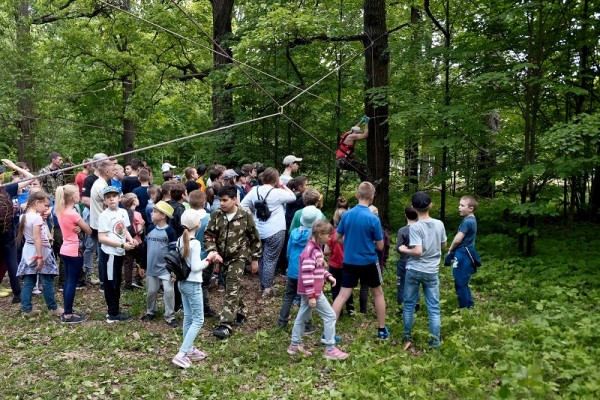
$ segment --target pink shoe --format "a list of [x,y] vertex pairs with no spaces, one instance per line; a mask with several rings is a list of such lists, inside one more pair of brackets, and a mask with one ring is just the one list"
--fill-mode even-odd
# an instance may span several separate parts
[[186,356],[181,357],[177,354],[172,360],[173,364],[174,364],[179,367],[185,369],[190,367],[191,365],[190,359]]
[[292,345],[290,345],[287,349],[287,353],[291,355],[294,355],[300,353],[304,354],[306,356],[311,356],[312,354],[311,352],[307,350],[301,345],[296,346]]
[[196,348],[195,348],[190,352],[185,355],[192,361],[200,361],[204,360],[207,356],[207,354],[200,350]]
[[344,360],[348,358],[349,354],[344,352],[337,348],[334,348],[330,350],[325,349],[324,353],[324,357],[329,360]]

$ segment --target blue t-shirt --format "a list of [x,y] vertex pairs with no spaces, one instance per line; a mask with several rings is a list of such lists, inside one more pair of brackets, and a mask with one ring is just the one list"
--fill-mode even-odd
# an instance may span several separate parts
[[477,230],[477,222],[475,216],[469,216],[464,218],[459,227],[458,231],[463,233],[464,237],[459,247],[466,247],[475,245],[475,241]]
[[168,250],[175,247],[177,238],[175,231],[171,226],[168,225],[162,228],[156,226],[146,235],[147,251],[147,275],[157,277],[169,274],[164,257]]
[[113,178],[111,178],[110,184],[118,189],[120,194],[122,194],[122,182],[120,181],[118,181]]
[[[201,224],[200,228],[196,230],[195,234],[195,238],[202,244],[204,242],[204,238],[205,230],[210,219],[210,214],[207,213],[205,217],[201,220]],[[201,248],[201,252],[200,254],[201,260],[205,259],[208,254],[204,245],[202,245]]]
[[372,213],[368,207],[359,204],[354,207],[343,215],[337,229],[337,233],[344,236],[344,263],[355,265],[367,265],[377,263],[378,259],[375,247],[375,242],[383,239],[382,227],[379,218]]

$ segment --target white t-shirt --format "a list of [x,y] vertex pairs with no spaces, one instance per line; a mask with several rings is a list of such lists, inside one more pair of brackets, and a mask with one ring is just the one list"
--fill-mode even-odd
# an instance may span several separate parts
[[291,175],[283,174],[279,176],[281,177],[280,178],[281,182],[285,185],[292,179]]
[[[208,266],[208,262],[201,260],[201,245],[200,241],[196,240],[190,240],[188,257],[186,258],[186,262],[191,269],[191,271],[186,281],[196,282],[203,283],[202,274],[202,270]],[[182,238],[181,236],[178,240],[177,244],[182,252],[183,248]]]
[[91,189],[90,194],[90,227],[94,229],[98,230],[98,219],[100,215],[104,209],[104,200],[103,189],[109,185],[106,180],[100,177],[94,183]]
[[250,212],[254,212],[254,202],[258,200],[257,190],[263,200],[266,196],[266,202],[271,213],[270,218],[266,221],[261,221],[254,215],[255,222],[261,239],[266,239],[283,230],[286,230],[286,226],[284,204],[295,201],[296,197],[294,193],[280,188],[274,188],[270,185],[254,186],[249,193],[244,198],[241,203],[242,207]]
[[[130,225],[129,218],[126,211],[119,208],[115,211],[108,209],[104,210],[100,215],[98,219],[98,233],[105,232],[109,239],[116,240],[123,244],[126,240],[126,230]],[[125,255],[125,248],[109,246],[105,244],[101,244],[102,250],[107,254],[111,254],[119,256]]]

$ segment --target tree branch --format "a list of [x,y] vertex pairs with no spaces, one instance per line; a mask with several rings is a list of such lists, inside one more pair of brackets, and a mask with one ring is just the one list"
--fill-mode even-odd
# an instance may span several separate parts
[[431,12],[430,8],[430,4],[429,0],[424,0],[424,8],[426,13],[430,19],[434,24],[442,33],[446,39],[448,39],[450,35],[448,31],[445,30],[445,29],[433,15]]
[[[32,24],[36,25],[40,25],[50,23],[61,20],[65,20],[81,18],[92,18],[105,11],[105,6],[100,5],[89,12],[69,11],[62,15],[56,14],[47,14],[33,19]],[[63,11],[70,7],[77,0],[68,0],[58,8],[57,12]]]

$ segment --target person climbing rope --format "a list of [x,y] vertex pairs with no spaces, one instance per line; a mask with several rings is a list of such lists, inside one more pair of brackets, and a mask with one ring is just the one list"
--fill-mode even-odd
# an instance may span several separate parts
[[[357,173],[362,181],[367,181],[372,182],[372,176],[366,164],[355,157],[355,142],[358,141],[365,140],[369,134],[368,125],[370,118],[365,116],[363,116],[352,128],[341,136],[336,154],[336,168]],[[364,124],[364,132],[361,128],[361,124]]]

